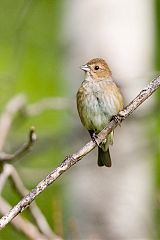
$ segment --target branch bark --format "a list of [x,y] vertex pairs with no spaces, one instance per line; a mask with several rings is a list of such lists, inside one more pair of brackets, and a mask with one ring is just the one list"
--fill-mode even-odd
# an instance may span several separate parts
[[[42,240],[46,240],[50,239],[48,238],[42,233],[30,222],[26,219],[25,219],[21,216],[17,216],[17,218],[13,220],[13,226],[18,230],[23,232],[29,239],[34,240],[38,240],[36,239]],[[0,212],[3,214],[11,208],[11,207],[0,195]]]
[[[34,204],[30,205],[29,208],[30,213],[32,216],[36,224],[36,226],[29,221],[24,218],[21,218],[19,215],[17,221],[12,221],[12,224],[19,230],[20,230],[31,239],[36,239],[38,233],[42,235],[45,240],[50,240],[48,239],[57,240],[63,240],[53,232],[43,214],[34,201]],[[11,183],[20,197],[24,197],[27,193],[28,191],[24,185],[14,166],[10,164],[5,164],[3,168],[3,171],[1,175],[0,173],[0,183],[2,180],[2,184],[0,184],[0,193],[1,193],[4,187],[4,185],[8,178],[10,179]],[[11,208],[7,201],[5,201],[1,196],[0,199],[0,214],[4,214]],[[29,227],[29,223],[32,228],[32,231],[28,233],[27,225]]]
[[[33,224],[28,220],[19,216],[15,219],[17,221],[12,221],[12,223],[16,229],[20,230],[21,231],[29,238],[34,240],[38,239],[49,240],[49,239],[56,240],[62,240],[62,238],[61,238],[54,233],[50,227],[43,214],[34,201],[34,204],[30,205],[29,208],[30,213],[35,221],[36,225]],[[0,188],[0,195],[2,194],[1,193],[8,178],[10,179],[11,183],[20,197],[24,197],[27,193],[28,191],[24,185],[14,166],[10,164],[4,164],[3,168],[3,172],[0,175],[0,183],[1,181]],[[0,196],[0,213],[3,214],[8,211],[11,207],[7,201],[3,198]],[[28,232],[28,227],[29,227],[33,228],[31,229],[33,230]]]
[[[0,229],[4,228],[11,220],[30,205],[33,200],[51,184],[63,173],[69,169],[69,168],[75,164],[96,147],[96,143],[91,140],[90,142],[89,142],[77,152],[65,158],[65,159],[61,164],[45,177],[42,181],[38,183],[36,187],[30,192],[16,205],[5,215],[0,219]],[[148,86],[141,90],[141,91],[134,100],[129,103],[126,108],[117,114],[114,118],[97,136],[97,142],[98,144],[102,142],[107,136],[110,132],[116,128],[118,124],[128,117],[131,113],[159,88],[160,84],[160,76],[152,81],[151,82]]]
[[[29,206],[29,210],[33,218],[36,223],[37,226],[40,231],[47,239],[58,240],[63,240],[53,232],[49,225],[40,209],[36,204],[35,201],[33,204]],[[5,169],[7,165],[7,171],[9,167],[10,169],[10,180],[12,184],[16,190],[20,197],[24,197],[27,193],[28,191],[24,185],[22,181],[15,168],[10,164],[5,164],[4,168],[5,166]]]

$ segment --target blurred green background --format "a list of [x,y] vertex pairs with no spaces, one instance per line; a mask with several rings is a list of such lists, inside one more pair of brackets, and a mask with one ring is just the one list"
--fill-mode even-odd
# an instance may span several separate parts
[[[18,93],[23,93],[27,95],[28,103],[34,102],[46,97],[63,96],[67,96],[68,92],[62,69],[62,59],[63,55],[59,43],[59,30],[61,23],[62,5],[63,1],[59,0],[58,1],[42,0],[35,1],[29,0],[18,0],[12,1],[9,0],[0,2],[0,80],[1,84],[0,105],[1,113],[8,100]],[[27,136],[30,126],[34,125],[36,128],[38,140],[34,147],[32,152],[30,153],[20,161],[14,163],[27,188],[31,189],[50,171],[62,161],[67,154],[68,145],[66,136],[69,131],[69,121],[71,121],[70,115],[67,110],[61,111],[53,111],[49,110],[36,117],[30,118],[19,116],[18,115],[13,125],[4,151],[13,151],[26,141]],[[51,226],[58,233],[64,235],[63,225],[56,227],[55,218],[54,214],[58,209],[60,217],[59,222],[63,221],[64,216],[63,211],[63,206],[65,202],[64,194],[65,196],[65,181],[58,180],[54,187],[50,187],[37,199],[37,203],[43,211]],[[27,239],[22,233],[17,231],[10,225],[0,233],[0,239]],[[2,195],[13,205],[21,198],[18,198],[8,183]]]
[[[9,0],[2,0],[0,3],[0,85],[1,92],[0,97],[0,110],[2,112],[7,101],[17,94],[22,93],[26,94],[28,99],[28,103],[34,102],[46,97],[66,96],[70,95],[69,88],[64,78],[63,65],[63,50],[60,44],[60,37],[61,21],[63,14],[63,0],[23,0],[17,0],[13,1]],[[32,151],[21,160],[14,163],[27,188],[30,189],[50,171],[61,162],[70,151],[68,137],[70,136],[69,131],[71,127],[72,115],[67,111],[52,111],[50,110],[32,118],[19,115],[13,125],[4,150],[12,152],[25,141],[30,126],[35,125],[38,136],[38,140]],[[42,210],[51,226],[57,234],[65,236],[68,222],[67,201],[65,189],[65,178],[59,180],[40,195],[36,200],[38,205]],[[150,135],[155,162],[155,199],[158,199],[158,204],[155,204],[155,222],[158,239],[160,239],[160,166],[160,94],[156,93],[156,107],[152,120],[155,124],[151,128]],[[155,67],[158,72],[160,69],[160,49],[159,45],[160,39],[160,0],[155,0],[156,15],[155,20],[156,31],[155,44]],[[0,239],[28,239],[22,233],[15,230],[10,223],[4,230],[0,232]],[[14,192],[10,184],[7,184],[3,196],[13,205],[20,199]],[[55,223],[55,215],[58,208],[59,215],[59,223]],[[26,210],[22,215],[26,216],[30,219]]]

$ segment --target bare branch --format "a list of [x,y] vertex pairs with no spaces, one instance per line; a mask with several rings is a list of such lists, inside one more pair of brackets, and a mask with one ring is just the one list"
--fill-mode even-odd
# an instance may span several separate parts
[[11,169],[9,164],[5,164],[3,167],[3,170],[1,174],[0,175],[0,196],[2,192],[2,191],[7,180],[11,173]]
[[26,100],[25,95],[20,94],[11,99],[6,106],[5,110],[4,111],[1,116],[0,121],[0,151],[2,151],[7,136],[11,126],[11,124],[14,118],[16,113],[22,109],[23,109],[26,103]]
[[33,127],[32,126],[29,132],[28,141],[27,143],[26,143],[19,149],[13,154],[9,154],[4,152],[0,152],[0,162],[4,162],[5,161],[9,162],[9,161],[21,158],[23,156],[30,150],[37,138],[35,131],[35,128]]
[[[15,168],[10,164],[5,164],[3,168],[3,171],[1,175],[0,173],[0,183],[1,181],[0,188],[0,195],[4,186],[4,185],[8,178],[10,178],[12,184],[20,196],[23,197],[28,191],[25,187],[22,181]],[[43,235],[43,239],[59,240],[63,240],[61,238],[54,233],[48,224],[43,214],[38,207],[35,202],[33,204],[29,206],[29,209],[36,223],[38,228]],[[34,238],[34,234],[32,233],[31,233],[27,234],[26,233],[26,229],[24,232],[24,230],[28,224],[29,227],[30,222],[23,219],[19,218],[18,222],[12,222],[14,226],[22,231],[22,232],[32,239],[36,239],[38,238]],[[6,207],[10,205],[2,198],[0,198],[0,210],[1,214],[5,214],[3,213],[9,211],[10,207],[6,208],[9,210],[5,211]],[[32,223],[31,225],[37,237],[38,231],[37,229],[36,231],[36,225],[35,227]],[[31,234],[31,238],[30,235]]]
[[[39,232],[37,228],[31,223],[27,220],[21,217],[22,216],[17,216],[17,218],[13,220],[13,226],[17,229],[22,231],[29,239],[34,240],[38,240],[36,239],[43,240],[48,240],[48,238],[46,236]],[[12,207],[1,197],[0,198],[0,212],[1,214],[5,214],[5,212],[10,211],[8,210]]]
[[31,128],[30,133],[30,138],[27,144],[26,144],[21,148],[18,150],[13,154],[6,153],[2,151],[9,131],[12,123],[16,115],[16,113],[21,112],[25,113],[25,115],[30,116],[35,116],[42,113],[44,111],[51,109],[56,110],[69,109],[71,105],[71,101],[67,98],[60,97],[50,98],[45,98],[42,100],[27,106],[26,103],[27,103],[26,96],[22,94],[21,94],[12,98],[6,106],[0,118],[0,162],[14,160],[23,156],[31,147],[35,141],[36,140],[36,136],[35,132],[34,127]]
[[[89,142],[77,152],[67,157],[66,158],[59,166],[50,173],[30,192],[16,205],[4,216],[0,219],[0,229],[4,228],[6,224],[8,224],[12,219],[29,206],[34,199],[52,183],[63,173],[66,171],[80,160],[88,153],[96,147],[96,143],[91,140],[90,142]],[[154,91],[156,91],[160,85],[160,77],[158,77],[152,81],[147,87],[142,90],[134,100],[130,103],[129,103],[127,107],[119,113],[116,116],[110,123],[106,128],[105,128],[97,135],[98,137],[97,141],[100,143],[104,140],[111,131],[117,127],[117,125],[127,117],[141,104],[150,96],[152,95]]]
[[[50,239],[55,240],[61,240],[61,238],[54,233],[47,222],[43,214],[36,204],[35,201],[33,204],[29,206],[29,210],[37,225],[37,226],[42,233]],[[10,164],[6,164],[5,165],[5,169],[7,165],[7,168],[10,168],[10,179],[12,184],[20,196],[23,197],[27,194],[28,191],[24,185],[22,181],[15,168]],[[8,170],[7,172],[9,172]]]
[[24,113],[28,116],[35,116],[42,113],[43,111],[50,110],[62,110],[71,108],[71,102],[68,98],[62,97],[55,97],[53,98],[45,98],[40,101],[37,102],[29,105],[24,109]]

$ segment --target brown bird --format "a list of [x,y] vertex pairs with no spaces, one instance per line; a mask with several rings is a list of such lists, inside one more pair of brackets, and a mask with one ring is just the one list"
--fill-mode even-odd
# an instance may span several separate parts
[[[107,64],[104,59],[98,58],[90,60],[87,64],[81,66],[81,68],[85,73],[84,81],[82,83],[77,93],[77,107],[78,111],[81,121],[84,126],[89,132],[92,138],[95,138],[95,134],[99,133],[111,120],[112,116],[116,115],[119,111],[123,109],[123,98],[118,87],[117,87],[112,78],[112,74]],[[109,150],[109,145],[113,143],[113,133],[112,131],[105,141],[98,146],[98,166],[104,166],[111,167],[111,160]]]

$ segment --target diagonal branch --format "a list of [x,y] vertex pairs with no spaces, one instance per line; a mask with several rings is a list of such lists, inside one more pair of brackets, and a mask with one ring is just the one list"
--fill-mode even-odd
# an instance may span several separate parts
[[[31,222],[26,219],[19,216],[14,220],[18,220],[16,221],[12,221],[13,226],[17,229],[22,231],[25,235],[34,240],[38,238],[38,239],[42,239],[46,240],[50,239],[55,240],[62,240],[62,238],[61,238],[54,233],[50,227],[43,214],[36,204],[37,203],[33,202],[35,203],[29,206],[29,210],[32,216],[35,221],[36,225],[32,224]],[[11,207],[8,202],[4,200],[1,196],[1,193],[4,187],[5,181],[9,178],[13,186],[21,197],[23,197],[26,195],[28,191],[24,185],[14,166],[10,164],[4,164],[3,169],[3,171],[0,175],[0,213],[3,214],[8,211]],[[28,232],[28,227],[29,227],[33,228],[31,229],[33,230]]]
[[[35,240],[39,239],[40,240],[47,240],[50,238],[48,238],[42,233],[38,230],[36,226],[35,226],[30,222],[26,219],[25,219],[21,216],[17,216],[17,218],[13,220],[13,226],[18,230],[23,232],[28,238],[28,239]],[[5,201],[0,195],[0,211],[3,215],[7,210],[8,212],[11,206],[7,203],[9,202]]]
[[[50,227],[43,214],[39,208],[36,204],[35,201],[33,204],[29,206],[29,210],[32,216],[35,221],[37,226],[41,233],[43,233],[47,238],[48,239],[57,240],[61,240],[61,238],[54,233]],[[22,181],[15,168],[10,164],[4,164],[5,170],[7,165],[7,170],[10,169],[10,180],[12,184],[20,196],[23,197],[27,194],[28,191],[24,185]]]
[[[65,160],[56,168],[50,173],[30,192],[16,205],[5,215],[0,219],[0,229],[4,228],[11,220],[30,205],[33,200],[51,184],[63,173],[69,169],[69,168],[75,164],[96,147],[96,143],[91,140],[90,142],[89,142],[77,152],[65,158]],[[141,90],[141,91],[134,100],[129,103],[126,108],[116,115],[112,121],[97,135],[98,137],[97,142],[100,143],[105,139],[110,132],[116,128],[118,124],[126,118],[140,105],[159,88],[160,84],[160,76],[155,79],[145,88]]]

